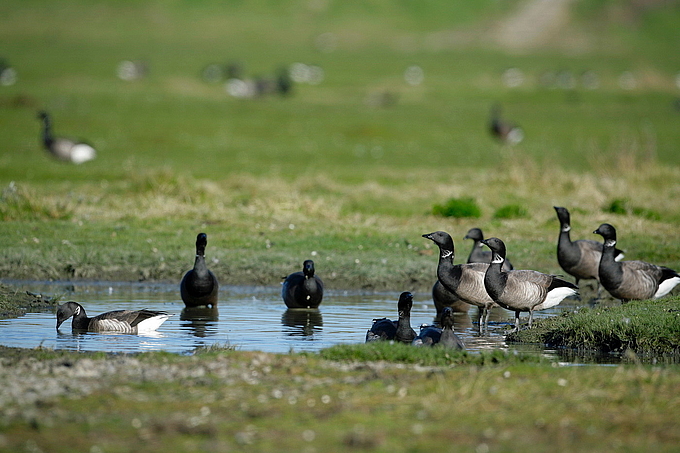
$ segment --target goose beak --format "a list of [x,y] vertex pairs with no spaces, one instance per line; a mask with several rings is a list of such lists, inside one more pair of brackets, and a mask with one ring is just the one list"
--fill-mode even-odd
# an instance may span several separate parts
[[432,240],[432,234],[434,233],[429,233],[427,234],[423,234],[422,237],[428,239]]

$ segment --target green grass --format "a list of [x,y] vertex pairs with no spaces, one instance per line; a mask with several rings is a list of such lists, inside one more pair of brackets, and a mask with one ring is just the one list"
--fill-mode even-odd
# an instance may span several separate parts
[[[0,348],[3,372],[24,372],[29,366],[33,383],[60,383],[66,379],[72,391],[52,395],[44,394],[36,401],[18,391],[3,401],[3,414],[0,418],[0,451],[42,450],[47,451],[212,451],[239,450],[262,451],[336,451],[359,450],[382,451],[417,451],[442,448],[442,443],[457,450],[515,451],[520,448],[535,451],[575,450],[642,451],[675,451],[677,441],[679,373],[676,366],[563,367],[495,355],[499,360],[462,366],[455,363],[437,366],[357,360],[330,361],[314,354],[267,354],[226,350],[191,357],[159,353],[124,356],[37,350],[16,355],[14,349]],[[411,349],[424,354],[435,350]]]
[[508,340],[544,344],[552,348],[563,348],[575,350],[608,353],[614,352],[623,353],[629,350],[640,356],[657,357],[665,355],[677,357],[680,352],[680,300],[676,297],[667,297],[659,300],[647,301],[633,301],[623,305],[610,307],[581,308],[576,313],[566,313],[562,316],[538,320],[534,329],[521,331],[508,337]]

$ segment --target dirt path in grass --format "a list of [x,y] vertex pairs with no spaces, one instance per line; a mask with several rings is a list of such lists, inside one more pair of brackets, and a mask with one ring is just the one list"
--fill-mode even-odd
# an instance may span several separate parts
[[529,0],[519,6],[519,10],[499,24],[495,32],[495,41],[504,47],[514,50],[521,50],[534,48],[544,45],[558,36],[569,22],[570,14],[569,9],[574,0]]

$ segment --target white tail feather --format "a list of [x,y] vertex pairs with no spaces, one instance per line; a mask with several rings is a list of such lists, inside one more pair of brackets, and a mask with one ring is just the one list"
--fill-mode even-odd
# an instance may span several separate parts
[[673,277],[665,280],[660,284],[658,289],[653,298],[658,298],[662,297],[666,295],[676,286],[680,283],[680,277]]

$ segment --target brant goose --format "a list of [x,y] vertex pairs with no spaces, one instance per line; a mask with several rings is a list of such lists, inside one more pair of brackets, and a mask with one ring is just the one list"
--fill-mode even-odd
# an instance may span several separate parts
[[680,284],[680,274],[669,268],[640,261],[625,261],[619,262],[615,261],[616,251],[616,230],[612,225],[605,223],[593,232],[602,236],[604,240],[603,254],[599,264],[599,278],[602,285],[612,296],[625,302],[632,300],[659,298],[668,294],[676,285]]
[[439,345],[442,347],[454,349],[465,349],[463,341],[454,333],[454,321],[453,310],[449,307],[445,307],[441,316],[441,328],[430,326],[422,326],[420,333],[411,343],[415,346],[432,346]]
[[315,273],[314,262],[311,260],[305,260],[303,264],[303,271],[293,273],[286,277],[283,283],[282,290],[282,297],[285,303],[288,308],[317,308],[321,303],[323,296],[323,282]]
[[72,316],[72,329],[78,331],[107,332],[134,333],[132,334],[153,332],[170,317],[169,313],[161,311],[155,311],[144,309],[135,311],[129,310],[117,310],[104,313],[91,318],[87,317],[85,310],[81,305],[73,301],[69,301],[59,306],[57,312],[57,331],[63,322]]
[[437,277],[444,287],[465,302],[479,307],[480,313],[480,332],[487,328],[490,310],[495,304],[485,289],[484,284],[484,276],[489,264],[483,263],[474,263],[454,265],[454,244],[450,235],[442,230],[422,235],[426,239],[432,240],[440,249],[439,261],[437,271]]
[[92,160],[96,157],[96,151],[92,146],[86,143],[67,138],[53,136],[51,128],[51,120],[49,114],[44,111],[40,111],[37,117],[43,121],[42,136],[43,145],[54,157],[60,160],[80,164]]
[[[583,240],[571,241],[570,236],[570,213],[565,207],[554,207],[560,222],[560,233],[557,246],[557,255],[558,261],[562,269],[575,278],[575,284],[578,286],[580,279],[595,279],[597,283],[597,299],[600,299],[601,288],[598,276],[598,269],[602,252],[603,244],[593,240]],[[623,258],[623,251],[615,249],[615,258],[617,261]]]
[[207,243],[207,235],[204,233],[199,233],[196,240],[196,255],[193,269],[186,272],[180,284],[180,289],[181,297],[186,307],[198,307],[200,306],[213,307],[217,306],[219,285],[215,275],[208,268],[205,261],[205,250]]
[[409,292],[402,292],[399,297],[398,304],[398,321],[392,321],[386,318],[374,319],[373,324],[366,334],[366,342],[381,340],[394,340],[407,343],[411,343],[416,336],[415,331],[411,328],[410,321],[410,313],[413,302],[413,295]]
[[490,123],[490,131],[493,136],[500,141],[507,144],[514,145],[520,143],[524,137],[524,132],[519,126],[502,119],[501,114],[501,109],[500,105],[496,104],[491,108]]
[[432,296],[436,310],[436,318],[440,318],[442,312],[445,307],[450,307],[455,312],[467,313],[469,309],[470,304],[458,298],[455,294],[448,290],[446,288],[438,279],[432,287]]
[[[483,250],[484,243],[481,242],[484,238],[482,230],[478,228],[471,228],[463,239],[470,239],[474,241],[473,247],[468,258],[467,263],[491,263],[492,255],[491,251]],[[502,270],[507,271],[514,269],[509,259],[505,259]]]
[[529,328],[532,328],[533,311],[546,309],[558,305],[564,298],[578,294],[578,286],[552,275],[548,275],[534,270],[522,270],[502,271],[502,265],[506,255],[506,247],[502,240],[494,237],[483,241],[491,250],[493,254],[492,262],[489,266],[484,278],[484,285],[489,295],[502,307],[515,312],[515,328],[512,332],[519,331],[520,322],[519,317],[520,312],[529,312]]

